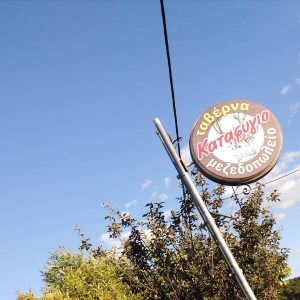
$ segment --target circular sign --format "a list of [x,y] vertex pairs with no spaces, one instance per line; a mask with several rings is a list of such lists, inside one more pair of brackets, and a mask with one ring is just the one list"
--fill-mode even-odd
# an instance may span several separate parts
[[274,115],[265,107],[257,103],[246,100],[229,100],[215,105],[210,108],[199,117],[194,126],[190,138],[190,150],[194,163],[198,166],[205,176],[216,182],[224,184],[235,185],[253,182],[265,176],[275,165],[278,160],[282,145],[282,134],[280,126]]

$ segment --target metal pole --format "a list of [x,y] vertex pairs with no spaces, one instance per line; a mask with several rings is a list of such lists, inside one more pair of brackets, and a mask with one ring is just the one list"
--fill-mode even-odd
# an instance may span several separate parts
[[184,164],[178,155],[169,137],[165,131],[159,119],[157,117],[154,121],[157,131],[157,133],[161,140],[171,160],[174,165],[187,189],[191,195],[198,210],[200,214],[203,219],[207,224],[210,233],[214,239],[217,245],[221,251],[227,263],[234,274],[239,284],[245,295],[248,300],[257,300],[242,271],[239,267],[229,248],[226,243],[213,218],[209,212],[205,204],[192,180]]

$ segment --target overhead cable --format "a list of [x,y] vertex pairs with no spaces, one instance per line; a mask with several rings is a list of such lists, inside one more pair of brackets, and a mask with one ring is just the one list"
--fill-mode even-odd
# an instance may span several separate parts
[[[297,169],[296,169],[279,177],[269,181],[265,183],[263,183],[263,185],[267,185],[274,182],[282,179],[291,175],[300,171],[300,168],[299,168]],[[232,196],[230,196],[225,198],[222,200],[226,200],[232,198]],[[255,189],[255,187],[250,187],[249,189],[249,193],[250,191]],[[235,194],[237,195],[245,194],[242,192],[240,193]]]
[[171,91],[172,101],[174,119],[175,123],[176,137],[176,141],[178,141],[177,145],[178,153],[178,154],[181,159],[180,142],[179,144],[180,138],[179,133],[177,116],[176,105],[174,88],[173,81],[172,71],[170,53],[168,39],[168,33],[167,29],[165,12],[164,5],[164,1],[160,0],[161,9],[161,13],[162,17],[164,34],[165,45],[167,57],[169,75],[169,79]]

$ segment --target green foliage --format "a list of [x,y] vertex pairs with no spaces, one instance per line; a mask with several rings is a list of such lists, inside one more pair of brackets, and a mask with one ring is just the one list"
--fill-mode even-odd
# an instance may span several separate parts
[[[94,248],[88,239],[78,230],[81,237],[80,253],[74,253],[61,249],[51,254],[43,276],[45,284],[43,297],[37,298],[30,292],[18,294],[18,300],[70,300],[83,299],[120,300],[124,299],[175,300],[242,300],[244,297],[234,276],[229,269],[203,221],[198,215],[190,196],[184,190],[184,197],[178,198],[180,205],[178,212],[172,211],[171,218],[165,219],[163,203],[159,202],[147,203],[147,211],[139,222],[128,214],[113,210],[108,205],[108,231],[111,238],[120,240],[122,244],[117,256],[113,251],[104,251],[100,248]],[[247,196],[234,195],[231,200],[236,207],[235,211],[228,216],[221,213],[224,208],[224,186],[218,185],[209,193],[206,181],[197,170],[193,170],[194,181],[240,267],[241,267],[258,300],[282,300],[299,299],[299,281],[282,281],[290,274],[287,262],[288,250],[280,247],[280,234],[275,228],[275,220],[263,202],[267,201],[272,202],[279,201],[279,194],[275,191],[265,198],[262,185],[257,184],[255,189]],[[124,232],[130,231],[129,237],[124,239]],[[288,298],[292,294],[294,298]],[[280,297],[280,287],[282,292]]]
[[[124,267],[123,279],[130,285],[133,291],[144,293],[144,299],[194,299],[198,300],[213,299],[217,300],[234,299],[245,299],[233,275],[224,261],[224,259],[207,230],[205,225],[196,212],[194,205],[189,195],[185,193],[184,197],[179,199],[180,203],[180,210],[172,213],[172,217],[167,221],[163,213],[163,203],[147,203],[148,210],[142,221],[137,221],[127,214],[123,214],[112,210],[107,218],[110,222],[108,230],[112,238],[121,238],[123,231],[130,229],[131,234],[128,239],[124,242],[122,255],[131,263]],[[280,283],[285,277],[287,265],[286,261],[288,253],[287,249],[281,249],[279,245],[280,237],[279,232],[274,229],[275,221],[268,209],[263,206],[264,196],[262,186],[258,184],[247,198],[236,197],[232,199],[238,207],[237,211],[230,216],[221,215],[220,211],[223,205],[224,186],[217,186],[210,194],[204,179],[197,171],[193,169],[194,180],[201,192],[202,196],[233,253],[254,291],[258,299],[271,300],[278,299]],[[270,201],[279,201],[279,196],[275,190],[266,200]]]
[[30,291],[23,293],[18,293],[17,298],[17,300],[72,300],[69,298],[64,296],[61,292],[49,293],[37,298],[37,297],[33,296],[35,295]]
[[103,252],[96,256],[90,253],[86,256],[81,253],[77,254],[69,252],[64,249],[59,249],[58,251],[51,253],[47,267],[43,274],[45,285],[44,290],[44,294],[41,298],[37,298],[30,292],[18,295],[18,300],[33,300],[37,299],[44,300],[70,300],[79,299],[92,300],[96,299],[107,300],[134,300],[139,298],[131,292],[128,286],[121,281],[123,264],[127,263],[123,260],[118,260],[113,253],[107,252]]
[[298,277],[293,279],[285,281],[281,289],[281,296],[280,300],[300,300],[300,277]]

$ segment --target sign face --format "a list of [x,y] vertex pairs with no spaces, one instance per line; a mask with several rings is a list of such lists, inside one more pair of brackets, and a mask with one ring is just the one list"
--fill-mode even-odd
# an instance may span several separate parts
[[219,103],[209,109],[201,115],[194,125],[190,138],[190,150],[194,163],[199,167],[203,174],[212,180],[219,183],[233,185],[254,182],[266,175],[275,165],[278,160],[282,145],[282,134],[280,126],[276,118],[268,109],[257,103],[246,100],[235,100],[237,99]]

